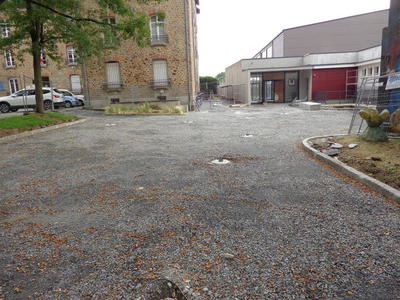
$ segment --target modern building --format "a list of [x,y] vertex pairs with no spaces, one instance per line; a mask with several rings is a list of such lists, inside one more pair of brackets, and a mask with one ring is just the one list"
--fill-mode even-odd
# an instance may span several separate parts
[[388,10],[383,10],[370,13],[297,27],[284,30],[250,59],[241,60],[226,69],[226,83],[220,90],[225,97],[248,103],[279,102],[289,102],[295,99],[312,100],[317,101],[340,100],[353,101],[362,77],[380,75],[382,29],[388,25]]
[[[142,10],[147,11],[150,17],[151,38],[149,47],[141,48],[135,42],[128,40],[123,42],[120,48],[107,51],[104,62],[93,60],[87,63],[87,79],[88,85],[85,89],[90,99],[91,105],[96,108],[103,107],[113,103],[139,103],[145,101],[164,101],[183,105],[192,106],[195,95],[199,89],[198,72],[197,25],[197,15],[199,11],[199,0],[171,0],[151,5],[138,4],[138,1],[132,1],[132,7]],[[119,21],[113,16],[109,16],[115,22]],[[165,15],[164,19],[159,17]]]
[[[170,101],[175,104],[192,105],[194,97],[199,89],[198,72],[197,25],[197,15],[200,11],[199,6],[199,0],[171,0],[159,3],[153,1],[151,5],[145,5],[136,0],[130,0],[130,8],[147,12],[150,20],[151,38],[148,46],[141,48],[132,40],[123,41],[120,47],[107,50],[103,59],[94,58],[81,64],[73,44],[59,44],[60,57],[64,57],[64,61],[60,63],[54,62],[42,55],[42,69],[44,85],[68,89],[78,93],[84,93],[88,104],[95,108],[101,108],[112,103],[136,103],[144,101]],[[6,95],[33,84],[33,75],[32,58],[28,53],[25,57],[24,62],[17,61],[16,55],[10,50],[5,50],[3,56],[3,62],[0,66],[0,96]],[[0,34],[7,36],[13,33],[5,22],[0,27]],[[111,15],[106,18],[112,23],[118,22],[118,16]]]

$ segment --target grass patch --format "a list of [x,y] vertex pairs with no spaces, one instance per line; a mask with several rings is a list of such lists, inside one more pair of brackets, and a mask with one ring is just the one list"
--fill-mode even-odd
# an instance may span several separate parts
[[156,104],[152,104],[148,102],[146,102],[137,106],[129,104],[118,104],[107,106],[104,111],[108,114],[184,114],[185,110],[182,106],[168,107],[169,106],[162,107]]
[[43,114],[38,114],[34,113],[32,114],[21,116],[16,116],[5,118],[0,118],[0,137],[20,133],[20,132],[32,130],[53,125],[71,121],[77,119],[77,117],[71,115],[67,115],[56,112],[50,112]]

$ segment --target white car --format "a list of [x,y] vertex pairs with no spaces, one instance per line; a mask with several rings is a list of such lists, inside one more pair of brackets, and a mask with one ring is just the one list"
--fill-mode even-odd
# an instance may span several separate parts
[[[36,108],[35,89],[25,89],[17,92],[8,96],[0,97],[0,113],[14,112],[21,108],[27,107],[30,108]],[[48,110],[52,109],[52,103],[56,107],[65,106],[63,95],[56,89],[45,87],[43,89],[43,93],[44,109]]]
[[77,100],[78,100],[81,106],[84,106],[85,104],[84,99],[84,95],[77,95],[68,90],[64,89],[56,89],[59,91],[65,96],[69,96],[73,97]]

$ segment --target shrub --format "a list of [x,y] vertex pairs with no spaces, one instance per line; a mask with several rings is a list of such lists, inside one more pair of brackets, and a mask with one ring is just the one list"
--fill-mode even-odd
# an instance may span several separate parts
[[152,104],[148,102],[147,102],[135,107],[129,104],[123,105],[125,104],[120,104],[112,105],[105,107],[105,112],[108,114],[147,114],[156,113],[179,114],[183,114],[186,112],[182,106],[168,107],[162,107],[156,104]]

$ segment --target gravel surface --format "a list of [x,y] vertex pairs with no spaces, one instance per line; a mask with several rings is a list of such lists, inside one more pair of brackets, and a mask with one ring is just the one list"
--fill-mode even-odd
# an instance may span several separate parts
[[[341,179],[306,156],[298,147],[303,138],[318,135],[345,133],[351,117],[351,111],[328,111],[308,112],[282,105],[268,105],[234,110],[220,107],[211,112],[191,113],[185,116],[126,117],[122,116],[104,116],[101,112],[73,111],[77,115],[91,118],[88,122],[70,128],[62,129],[0,145],[1,154],[0,171],[0,299],[185,299],[191,299],[400,299],[400,208]],[[231,162],[225,165],[210,165],[214,159],[225,159]]]

